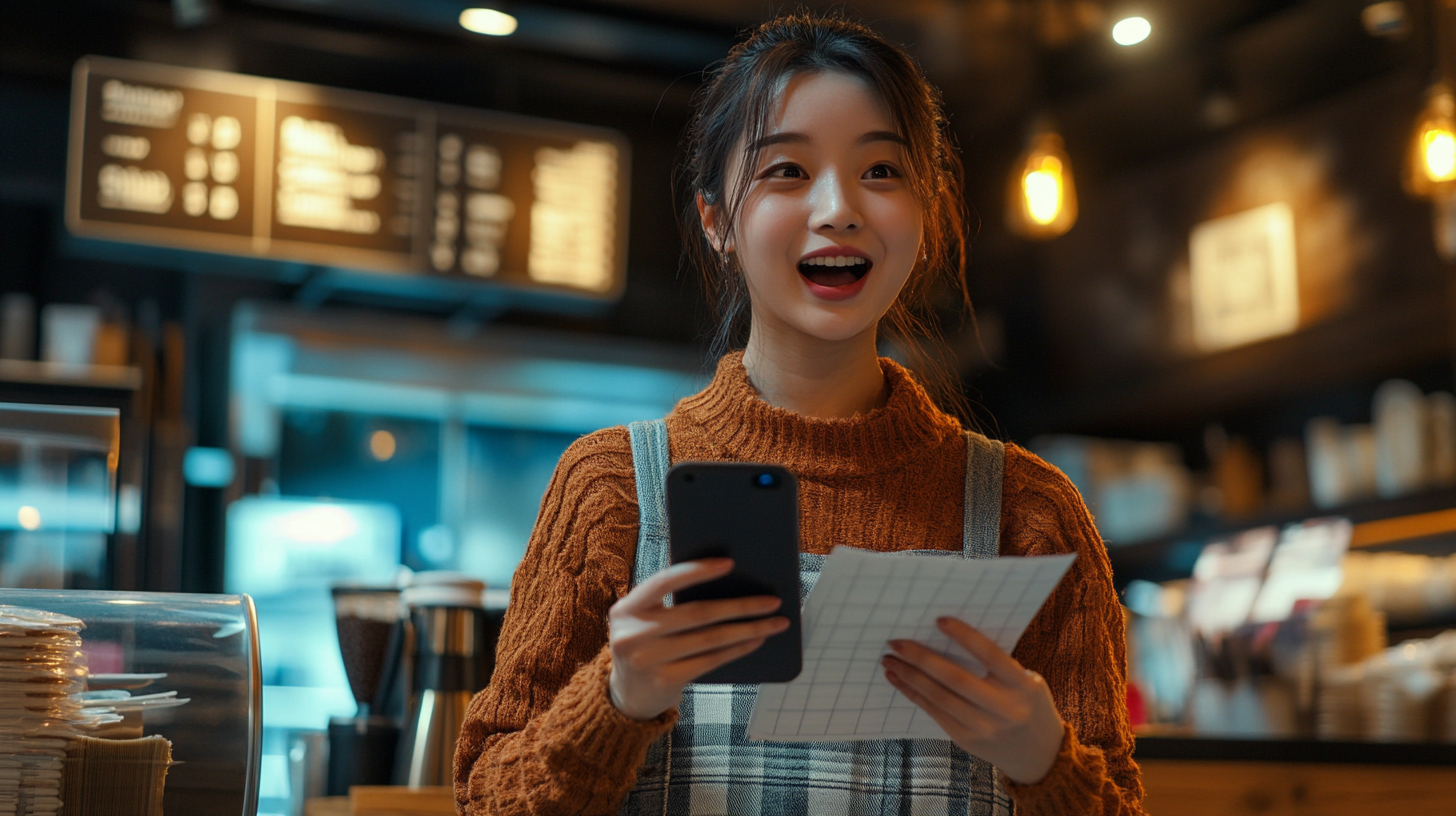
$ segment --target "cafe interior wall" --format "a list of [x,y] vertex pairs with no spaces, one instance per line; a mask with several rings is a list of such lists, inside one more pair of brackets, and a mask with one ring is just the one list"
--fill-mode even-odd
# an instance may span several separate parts
[[[1082,217],[1073,230],[1041,251],[1034,283],[1042,298],[1043,377],[1069,399],[1056,403],[998,391],[1004,419],[1022,437],[1050,431],[1075,431],[1142,438],[1187,438],[1196,450],[1204,423],[1237,419],[1258,433],[1299,435],[1302,422],[1325,408],[1348,415],[1347,402],[1368,405],[1373,383],[1391,376],[1409,376],[1431,389],[1450,386],[1450,269],[1434,252],[1430,204],[1407,197],[1400,188],[1400,169],[1422,89],[1418,76],[1402,73],[1377,79],[1280,117],[1256,122],[1209,143],[1080,188]],[[1200,223],[1278,202],[1288,203],[1294,217],[1299,309],[1295,332],[1239,348],[1206,352],[1195,345],[1190,281],[1189,234]]]
[[[1294,3],[1218,38],[1166,47],[1141,68],[1079,82],[1067,73],[1079,63],[1052,54],[1050,109],[1060,123],[1077,177],[1079,220],[1066,235],[1038,243],[1013,237],[1003,225],[1006,170],[1014,154],[987,163],[968,158],[968,189],[979,223],[970,281],[981,327],[981,350],[966,342],[961,357],[968,392],[991,428],[1025,445],[1049,433],[1174,442],[1194,471],[1208,467],[1207,436],[1211,428],[1246,438],[1262,451],[1276,437],[1301,438],[1307,420],[1325,414],[1346,422],[1369,422],[1373,391],[1388,377],[1409,378],[1428,392],[1449,389],[1452,383],[1451,272],[1434,250],[1431,204],[1402,192],[1401,168],[1432,65],[1422,35],[1382,42],[1359,30],[1359,3]],[[1200,224],[1276,202],[1288,203],[1294,217],[1300,305],[1298,326],[1289,334],[1218,350],[1200,350],[1193,341],[1189,238]]]

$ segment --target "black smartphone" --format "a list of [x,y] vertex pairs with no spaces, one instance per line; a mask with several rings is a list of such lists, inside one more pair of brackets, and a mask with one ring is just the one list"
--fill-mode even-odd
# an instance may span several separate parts
[[783,603],[773,614],[788,617],[790,628],[769,638],[758,650],[706,674],[697,683],[741,683],[786,682],[795,678],[803,668],[799,598],[799,519],[796,479],[781,466],[718,462],[683,462],[671,467],[667,479],[667,507],[669,519],[670,559],[673,563],[715,557],[733,558],[735,570],[722,578],[674,593],[674,603],[764,595],[776,595]]

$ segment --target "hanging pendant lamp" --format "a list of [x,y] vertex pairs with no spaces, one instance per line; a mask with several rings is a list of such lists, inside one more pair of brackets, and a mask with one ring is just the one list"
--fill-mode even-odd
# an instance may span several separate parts
[[1007,220],[1009,229],[1017,235],[1032,239],[1050,239],[1066,233],[1077,220],[1077,200],[1071,165],[1062,138],[1048,120],[1041,120],[1033,130],[1024,152],[1018,157],[1009,180]]

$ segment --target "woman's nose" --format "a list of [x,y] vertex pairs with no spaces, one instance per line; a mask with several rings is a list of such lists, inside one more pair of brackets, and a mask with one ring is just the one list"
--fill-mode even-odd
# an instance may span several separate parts
[[810,227],[816,231],[842,231],[854,229],[862,225],[862,219],[857,209],[852,186],[845,183],[842,176],[836,173],[825,173],[817,179],[812,191],[813,201]]

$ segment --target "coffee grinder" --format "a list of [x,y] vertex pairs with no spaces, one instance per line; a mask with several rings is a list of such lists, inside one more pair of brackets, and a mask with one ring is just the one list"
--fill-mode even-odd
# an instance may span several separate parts
[[403,642],[407,635],[400,589],[392,588],[338,586],[332,589],[339,640],[347,679],[358,708],[356,717],[332,718],[328,727],[329,757],[327,795],[346,796],[351,785],[390,785],[401,731],[399,719],[403,706],[391,699],[403,700],[396,679],[399,654],[405,650]]

